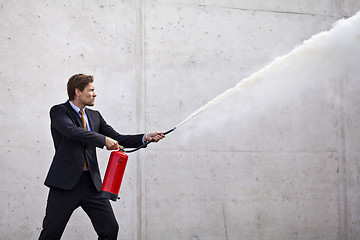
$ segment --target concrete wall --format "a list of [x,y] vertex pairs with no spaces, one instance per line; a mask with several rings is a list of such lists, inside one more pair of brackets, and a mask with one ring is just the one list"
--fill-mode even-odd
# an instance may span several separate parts
[[[209,0],[85,1],[0,1],[0,44],[1,115],[0,164],[1,196],[0,233],[1,239],[36,239],[40,233],[48,189],[42,185],[54,152],[50,135],[48,110],[52,105],[66,101],[66,81],[72,74],[80,72],[94,75],[97,94],[96,109],[100,110],[107,121],[122,133],[130,133],[170,129],[211,99],[250,75],[320,31],[329,30],[337,19],[355,14],[360,8],[357,0],[287,1],[213,1]],[[260,85],[228,99],[221,104],[182,126],[159,144],[153,144],[141,152],[131,154],[120,195],[121,200],[113,204],[120,227],[119,239],[360,239],[359,216],[360,206],[359,183],[359,104],[357,75],[352,71],[329,82],[315,84],[309,79],[302,84],[285,85],[281,82]],[[63,239],[95,239],[96,235],[83,211],[79,209],[74,214],[65,231]],[[100,166],[104,174],[109,153],[105,150],[98,150]]]

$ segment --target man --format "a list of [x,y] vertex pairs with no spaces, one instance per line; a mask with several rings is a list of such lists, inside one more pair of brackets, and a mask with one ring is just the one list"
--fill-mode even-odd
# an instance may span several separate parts
[[94,105],[96,95],[93,83],[93,76],[81,74],[76,74],[69,79],[67,86],[69,100],[65,103],[54,106],[50,109],[51,129],[55,150],[55,154],[44,184],[50,188],[48,198],[45,217],[43,221],[43,229],[38,239],[60,239],[71,215],[76,208],[82,207],[91,220],[99,239],[117,239],[118,225],[108,199],[100,198],[100,190],[102,184],[96,154],[96,147],[103,148],[105,145],[108,150],[118,150],[120,145],[131,148],[141,146],[144,142],[152,140],[156,142],[165,137],[162,132],[155,132],[146,134],[128,135],[122,135],[117,132],[109,125],[105,121],[99,112],[85,107]]

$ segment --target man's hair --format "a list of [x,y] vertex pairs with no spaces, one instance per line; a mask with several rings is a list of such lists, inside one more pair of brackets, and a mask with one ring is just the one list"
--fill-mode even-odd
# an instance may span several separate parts
[[90,75],[80,74],[74,74],[68,81],[67,86],[67,90],[69,98],[69,100],[74,100],[75,98],[75,89],[77,88],[81,91],[83,91],[86,86],[94,81],[94,77]]

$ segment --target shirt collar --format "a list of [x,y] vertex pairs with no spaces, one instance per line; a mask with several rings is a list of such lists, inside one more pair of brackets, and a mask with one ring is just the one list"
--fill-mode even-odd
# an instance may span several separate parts
[[[78,114],[81,109],[74,104],[73,105],[72,101],[69,101],[70,104],[74,110],[75,110]],[[85,114],[85,108],[87,107],[85,107],[82,109]]]

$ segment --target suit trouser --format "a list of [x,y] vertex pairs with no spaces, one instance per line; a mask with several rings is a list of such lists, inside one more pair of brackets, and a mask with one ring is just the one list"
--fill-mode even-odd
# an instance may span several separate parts
[[[92,181],[89,172],[83,172],[80,180],[74,189],[68,191],[56,188],[50,188],[47,204],[45,217],[43,223],[43,229],[40,235],[39,240],[49,239],[54,240],[60,239],[63,233],[67,223],[74,210],[81,206],[89,217],[100,240],[116,240],[119,227],[114,215],[112,208],[108,199],[101,198]],[[89,229],[83,229],[84,233]]]

